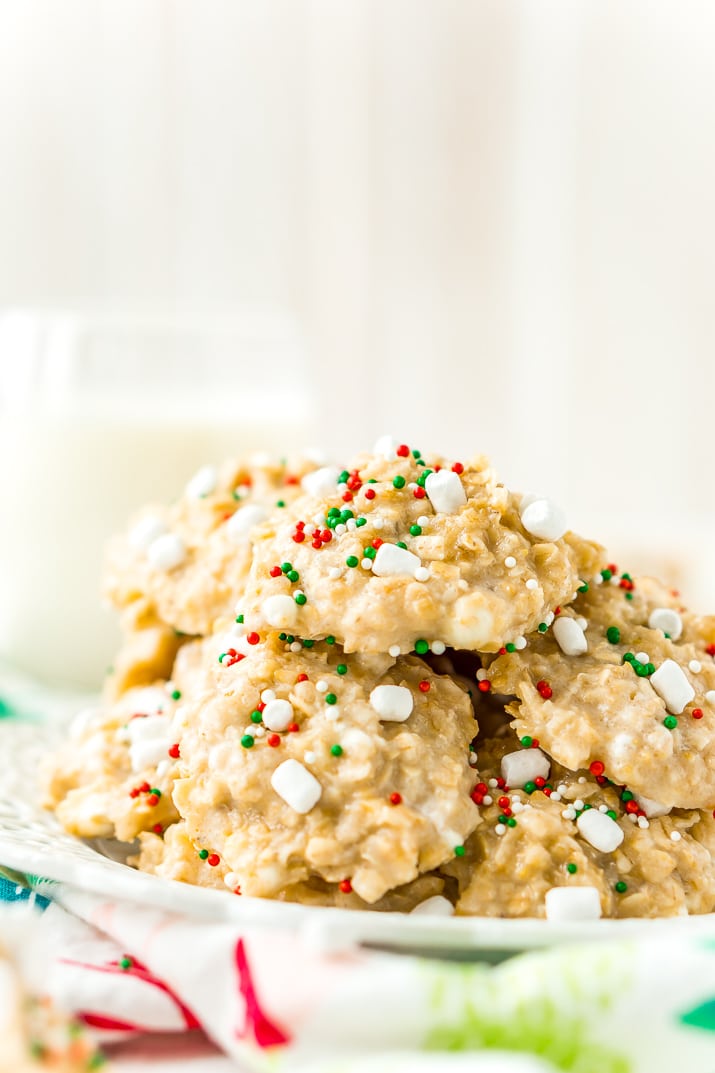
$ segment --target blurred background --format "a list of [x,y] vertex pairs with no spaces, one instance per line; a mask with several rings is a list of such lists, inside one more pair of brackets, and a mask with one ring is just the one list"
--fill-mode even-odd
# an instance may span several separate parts
[[94,682],[111,653],[110,615],[101,620],[96,597],[103,539],[144,498],[171,498],[198,465],[228,451],[318,444],[339,455],[371,443],[380,432],[459,456],[486,450],[512,487],[548,494],[566,506],[573,527],[606,542],[623,568],[664,573],[697,606],[715,608],[715,506],[711,492],[715,238],[715,66],[712,61],[715,7],[710,3],[464,0],[152,0],[0,0],[0,653],[51,678]]

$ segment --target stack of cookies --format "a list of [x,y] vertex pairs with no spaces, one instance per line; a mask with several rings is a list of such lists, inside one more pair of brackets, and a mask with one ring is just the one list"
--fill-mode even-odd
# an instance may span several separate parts
[[715,619],[688,614],[673,591],[618,570],[601,547],[571,534],[564,513],[547,499],[516,495],[500,484],[486,460],[449,461],[385,437],[343,469],[308,459],[272,464],[263,459],[202,468],[172,507],[147,509],[110,548],[105,591],[121,613],[125,639],[98,710],[82,713],[47,776],[47,802],[73,834],[137,841],[136,867],[177,880],[248,895],[314,904],[411,912],[562,919],[704,913],[715,908]]

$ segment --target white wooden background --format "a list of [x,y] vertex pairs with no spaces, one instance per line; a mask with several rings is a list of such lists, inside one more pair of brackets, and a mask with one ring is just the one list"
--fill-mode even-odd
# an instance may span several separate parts
[[332,447],[351,447],[384,430],[462,454],[474,448],[491,452],[512,484],[551,493],[568,506],[575,524],[627,552],[641,544],[647,549],[636,564],[658,561],[715,602],[713,467],[715,191],[715,5],[687,0],[562,0],[260,0],[0,0],[0,304],[103,302],[206,312],[275,307],[294,315],[308,343],[322,415],[321,435]]

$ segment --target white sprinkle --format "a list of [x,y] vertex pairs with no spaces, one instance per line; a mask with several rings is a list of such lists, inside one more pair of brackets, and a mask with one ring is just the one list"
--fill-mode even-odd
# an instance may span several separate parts
[[326,519],[325,515],[318,513],[313,518],[313,522],[314,526],[318,527],[322,527],[325,525]]
[[603,584],[603,578],[599,572],[592,579],[592,585],[599,585]]
[[525,530],[538,539],[553,541],[560,539],[568,529],[565,513],[555,504],[547,499],[536,499],[521,510],[521,521]]
[[240,886],[240,878],[237,873],[232,872],[228,872],[224,877],[224,883],[229,889],[234,890]]
[[598,811],[604,813],[608,812],[608,806],[605,804],[603,804],[599,806]]
[[336,525],[334,530],[335,534],[340,536],[344,534],[347,530],[347,526],[342,522]]
[[637,820],[639,828],[643,829],[647,829],[650,825],[648,819],[644,816],[638,816]]
[[446,651],[446,647],[445,643],[439,640],[436,640],[431,643],[431,651],[436,655],[442,655]]
[[321,784],[304,766],[294,759],[289,759],[278,765],[271,777],[271,784],[276,793],[295,811],[301,814],[307,814],[320,799],[322,792]]
[[410,911],[410,915],[420,915],[445,917],[454,915],[455,909],[451,902],[441,895],[434,895],[416,906]]
[[328,576],[330,580],[336,580],[343,576],[344,571],[338,567],[331,567],[328,571]]
[[538,588],[538,581],[534,578],[530,578],[525,582],[525,586],[528,590],[532,591]]
[[235,512],[226,524],[226,530],[231,538],[236,543],[247,543],[254,528],[268,517],[268,511],[263,507],[256,504],[248,504]]
[[171,571],[183,563],[186,557],[186,547],[182,539],[174,533],[167,533],[156,538],[149,546],[147,553],[147,558],[152,568],[166,571]]
[[211,465],[205,465],[199,469],[187,484],[185,488],[185,494],[192,499],[199,499],[211,494],[215,491],[218,481],[218,472],[215,466]]
[[677,715],[681,714],[686,705],[694,698],[695,692],[680,666],[673,659],[666,659],[649,679],[652,686],[664,702],[668,711],[672,714]]
[[550,921],[574,921],[595,920],[601,918],[601,907],[598,889],[592,886],[551,887],[546,893],[544,899],[546,918]]
[[606,853],[614,852],[621,844],[624,838],[624,832],[612,818],[593,809],[581,813],[577,820],[577,826],[582,837],[597,850]]
[[715,690],[708,690],[705,694],[705,700],[711,704],[715,705]]
[[483,668],[479,668],[476,672],[476,679],[479,681],[488,680],[488,674],[487,670]]
[[560,784],[557,788],[558,793],[562,795],[566,794],[568,788],[566,784]]
[[501,836],[505,834],[507,828],[504,824],[498,823],[495,827],[495,832],[497,836]]
[[487,794],[488,795],[484,795],[483,800],[483,804],[487,806],[491,805],[493,802],[493,798],[492,796]]
[[286,629],[295,625],[298,618],[298,606],[293,598],[286,594],[274,594],[266,598],[263,602],[261,608],[263,616],[270,626],[281,629]]
[[372,565],[373,572],[377,577],[400,576],[415,576],[415,572],[421,565],[419,557],[406,549],[400,548],[394,544],[386,542],[380,545]]
[[248,631],[248,626],[244,623],[236,622],[231,625],[230,632],[234,637],[240,638],[245,636]]
[[414,700],[411,690],[405,686],[387,685],[382,685],[374,688],[370,695],[370,702],[372,707],[378,714],[381,720],[403,722],[409,717],[413,710]]
[[348,531],[353,532],[357,530],[357,523],[355,519],[351,517],[346,523]]
[[317,757],[315,752],[311,751],[307,751],[304,755],[304,759],[305,763],[312,764],[316,762]]
[[148,515],[139,520],[129,532],[128,539],[131,546],[140,551],[146,551],[155,540],[168,532],[168,527],[162,519],[153,515]]
[[271,689],[266,689],[261,692],[261,701],[266,704],[276,699],[276,693]]
[[264,725],[270,730],[274,732],[284,731],[294,720],[294,710],[292,705],[289,701],[281,699],[273,699],[267,702],[262,714]]
[[334,494],[336,490],[338,476],[340,472],[337,468],[329,466],[325,466],[303,477],[301,484],[303,491],[312,496],[318,498],[326,498]]
[[523,788],[528,782],[532,782],[540,776],[547,780],[550,770],[550,762],[547,756],[538,748],[529,748],[515,751],[504,755],[501,761],[501,774],[507,785],[511,788]]
[[628,813],[627,815],[627,819],[634,824],[638,823],[637,822],[638,817],[633,813]]
[[323,693],[327,692],[328,688],[328,683],[321,679],[316,682],[315,687],[317,691]]
[[418,517],[417,524],[424,528],[429,523],[430,519],[426,516],[423,515]]
[[410,482],[407,484],[407,488],[412,491],[413,491],[418,487],[419,487],[417,483],[415,482]]
[[588,624],[589,624],[587,619],[583,617],[577,617],[575,620],[580,627],[584,631],[588,628]]
[[430,573],[428,569],[424,567],[420,567],[415,570],[414,576],[417,581],[421,582],[425,582],[430,578]]
[[302,646],[299,642],[295,641],[290,644],[290,651],[295,654],[302,651]]
[[519,652],[527,647],[527,639],[523,636],[518,636],[514,642],[515,647]]
[[609,579],[609,584],[612,586],[619,586],[620,580],[616,574],[613,574]]
[[266,732],[266,728],[260,725],[255,728],[254,736],[260,738],[264,736]]
[[572,820],[576,818],[576,812],[572,807],[568,807],[563,810],[561,814],[563,818],[568,820]]
[[487,783],[490,788],[494,789],[498,787],[498,780],[495,778],[490,778]]
[[524,810],[524,806],[518,801],[512,800],[511,809],[513,814],[517,815]]
[[372,526],[376,530],[382,530],[385,524],[384,520],[379,516],[372,514],[369,520]]
[[588,643],[583,630],[574,618],[560,617],[553,623],[553,634],[562,652],[569,656],[578,656],[588,651]]
[[550,796],[552,801],[557,801],[557,802],[562,800],[561,794],[557,791],[553,791]]
[[401,650],[399,645],[393,645],[389,647],[388,653],[391,657],[395,659],[401,655]]
[[257,727],[253,724],[249,724],[243,728],[243,734],[255,738],[257,733]]
[[554,621],[555,617],[554,612],[550,611],[544,616],[544,620],[547,626],[551,626]]
[[368,571],[372,569],[372,560],[368,558],[363,558],[360,564],[362,569]]
[[443,469],[437,472],[430,473],[425,480],[425,491],[435,511],[450,514],[455,513],[467,503],[467,497],[461,480],[458,474],[453,471]]
[[585,776],[579,776],[578,780],[577,780],[579,784],[586,784],[587,780]]
[[647,797],[643,795],[634,795],[637,802],[646,815],[649,819],[663,816],[671,813],[671,806],[666,806],[653,799]]
[[689,662],[688,666],[690,671],[697,674],[701,672],[702,668],[700,661],[694,659]]
[[516,558],[510,555],[506,557],[504,561],[504,565],[509,569],[511,569],[516,566]]
[[649,656],[647,652],[642,651],[636,653],[636,660],[641,663],[647,664],[649,661]]
[[573,802],[573,808],[578,811],[583,810],[585,804],[583,800],[579,798]]
[[673,830],[670,834],[671,841],[676,842],[680,841],[682,837],[681,833],[677,830]]
[[337,706],[330,706],[326,705],[323,711],[324,718],[330,722],[337,722],[340,716],[339,710]]
[[648,624],[651,629],[658,629],[669,635],[672,640],[678,640],[682,632],[683,626],[681,616],[675,611],[669,608],[654,608],[649,617]]

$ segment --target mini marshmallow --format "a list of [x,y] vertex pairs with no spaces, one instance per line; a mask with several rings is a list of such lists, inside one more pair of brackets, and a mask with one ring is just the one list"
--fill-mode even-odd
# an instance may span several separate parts
[[545,908],[547,921],[574,921],[595,920],[601,918],[601,910],[600,897],[597,888],[590,886],[571,886],[567,887],[554,887],[547,891],[545,897]]
[[428,475],[424,485],[426,493],[435,511],[446,513],[455,513],[467,503],[467,497],[461,480],[458,474],[450,470],[443,470]]
[[686,705],[694,699],[695,692],[680,666],[673,659],[666,659],[661,665],[650,677],[650,683],[664,702],[668,711],[675,716],[681,714]]
[[636,794],[635,799],[643,810],[648,819],[660,817],[671,813],[671,806],[666,806],[643,795]]
[[401,722],[405,721],[413,711],[414,699],[411,690],[405,686],[381,685],[374,688],[370,695],[370,704],[377,713],[381,720]]
[[244,543],[248,541],[252,529],[268,517],[268,511],[263,507],[256,504],[248,504],[235,512],[226,524],[226,529],[231,539],[237,543]]
[[146,553],[148,562],[155,569],[162,570],[168,572],[176,568],[184,562],[186,557],[186,547],[182,539],[176,534],[169,532],[156,538],[149,546]]
[[538,748],[525,748],[504,755],[501,762],[501,775],[510,789],[523,788],[526,783],[534,781],[537,777],[548,778],[550,771],[550,762],[547,756]]
[[390,543],[382,543],[378,549],[372,565],[373,572],[377,577],[396,576],[409,576],[414,577],[416,570],[420,568],[421,564],[419,557],[407,550]]
[[299,607],[291,595],[283,594],[274,594],[264,600],[261,607],[262,613],[269,625],[282,630],[288,629],[297,623]]
[[669,608],[656,608],[651,613],[649,617],[648,624],[651,629],[658,629],[669,635],[672,640],[677,640],[681,635],[683,626],[681,616],[675,611]]
[[715,705],[715,690],[708,690],[705,694],[705,699],[709,704]]
[[441,895],[437,895],[427,898],[416,906],[410,911],[410,915],[416,915],[437,916],[444,917],[453,916],[455,911],[454,907],[448,899]]
[[168,716],[155,715],[142,718],[131,719],[127,728],[130,743],[129,752],[132,771],[136,773],[156,764],[166,758],[168,749],[171,745],[171,722]]
[[590,809],[581,813],[576,822],[580,833],[585,840],[596,849],[605,853],[610,853],[616,850],[624,840],[624,833],[616,821],[607,815],[595,809]]
[[286,730],[289,724],[294,721],[294,710],[292,705],[289,701],[280,699],[274,699],[267,703],[262,713],[263,723],[270,731],[277,732]]
[[554,541],[560,539],[568,529],[565,513],[557,505],[546,499],[535,499],[524,506],[522,499],[521,521],[525,530],[539,539]]
[[336,468],[331,466],[325,466],[311,473],[307,474],[301,481],[301,488],[308,494],[314,497],[321,498],[325,498],[335,494],[340,471]]
[[588,643],[583,628],[573,618],[565,617],[558,617],[553,624],[553,634],[563,653],[569,656],[578,656],[588,651]]
[[290,807],[299,814],[307,814],[320,799],[322,792],[321,783],[301,763],[293,759],[289,759],[278,765],[271,777],[271,784],[274,790],[284,801]]
[[373,453],[384,458],[389,461],[393,460],[397,457],[396,450],[399,445],[398,441],[389,435],[382,435],[375,443],[373,449]]
[[192,499],[198,499],[211,494],[216,490],[218,479],[218,472],[215,466],[211,465],[202,466],[187,484],[185,488],[185,494]]
[[138,521],[130,530],[128,538],[130,545],[137,550],[146,552],[149,547],[156,539],[169,531],[165,522],[160,518],[154,515],[147,515]]

